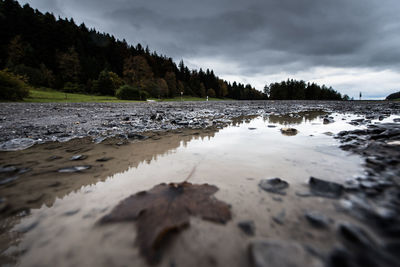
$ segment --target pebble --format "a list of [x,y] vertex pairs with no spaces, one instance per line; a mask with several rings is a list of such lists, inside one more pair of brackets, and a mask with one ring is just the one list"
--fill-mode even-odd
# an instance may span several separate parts
[[268,192],[274,193],[277,194],[285,195],[286,193],[287,192],[283,191],[289,187],[289,183],[279,178],[271,178],[269,179],[264,179],[260,180],[259,185],[259,187]]
[[252,263],[254,267],[305,267],[303,266],[312,267],[320,267],[324,266],[322,261],[318,258],[310,254],[308,250],[300,244],[293,241],[273,240],[268,239],[262,240],[252,241],[249,245],[249,256]]
[[253,236],[255,232],[255,225],[253,221],[249,220],[244,220],[246,221],[241,221],[237,224],[238,226],[246,235]]
[[89,165],[83,165],[81,166],[77,166],[62,168],[58,170],[58,172],[63,173],[69,173],[80,172],[91,168],[91,166]]

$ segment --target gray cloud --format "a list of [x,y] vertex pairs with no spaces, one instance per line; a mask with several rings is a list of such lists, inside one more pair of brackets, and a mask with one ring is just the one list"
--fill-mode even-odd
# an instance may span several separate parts
[[280,72],[294,73],[318,67],[341,68],[370,68],[378,70],[388,69],[398,72],[400,68],[400,21],[398,17],[400,10],[400,2],[396,0],[279,0],[255,0],[243,1],[239,0],[201,1],[175,0],[165,1],[131,0],[72,0],[68,1],[54,0],[24,0],[43,11],[49,10],[67,16],[72,16],[75,20],[88,22],[99,31],[109,32],[132,43],[139,42],[158,52],[171,56],[178,60],[182,58],[193,61],[200,58],[218,59],[223,62],[240,66],[238,76],[255,76],[264,72],[269,75]]

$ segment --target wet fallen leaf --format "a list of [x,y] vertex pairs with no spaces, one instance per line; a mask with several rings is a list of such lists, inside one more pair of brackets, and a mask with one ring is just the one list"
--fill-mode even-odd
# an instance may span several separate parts
[[141,253],[147,259],[149,263],[155,263],[160,260],[162,244],[171,233],[177,232],[189,225],[190,216],[197,216],[203,219],[219,223],[224,223],[231,218],[230,208],[229,205],[216,199],[213,194],[218,191],[218,187],[207,184],[199,185],[183,182],[181,183],[160,184],[147,191],[143,191],[129,197],[122,201],[107,215],[100,220],[101,224],[126,221],[136,221],[137,232],[136,243],[139,247]]

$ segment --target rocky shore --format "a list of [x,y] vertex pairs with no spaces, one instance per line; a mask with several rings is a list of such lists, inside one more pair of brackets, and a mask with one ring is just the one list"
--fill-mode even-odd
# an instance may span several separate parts
[[[292,113],[310,110],[319,110],[329,112],[349,112],[366,115],[382,119],[392,114],[400,114],[400,103],[377,101],[350,101],[344,102],[326,101],[221,101],[219,102],[167,102],[145,103],[46,103],[0,103],[0,150],[10,150],[28,147],[36,143],[41,143],[49,141],[66,141],[79,137],[92,137],[95,142],[100,142],[109,137],[132,138],[140,138],[140,133],[145,132],[165,131],[183,128],[206,128],[210,126],[224,126],[232,119],[242,116]],[[22,138],[11,143],[4,142]]]

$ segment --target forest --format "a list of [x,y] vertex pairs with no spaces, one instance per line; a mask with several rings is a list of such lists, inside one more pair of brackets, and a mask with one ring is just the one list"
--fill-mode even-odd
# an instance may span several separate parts
[[336,91],[331,87],[328,88],[324,85],[321,86],[315,83],[307,83],[304,81],[299,81],[291,79],[286,81],[283,81],[279,83],[272,83],[269,85],[265,85],[264,89],[264,93],[269,99],[274,100],[350,100],[349,96],[345,95],[342,97],[340,93]]
[[396,92],[391,94],[386,97],[386,100],[399,100],[400,98],[400,91],[398,92]]
[[[286,99],[297,99],[338,100],[342,99],[341,95],[332,88],[290,80],[272,84],[264,88],[264,92],[257,90],[249,84],[233,83],[221,79],[210,69],[191,70],[181,61],[177,64],[170,58],[164,55],[160,55],[139,43],[134,46],[129,44],[124,40],[118,40],[112,35],[87,28],[84,23],[78,26],[72,18],[57,18],[51,13],[42,13],[26,4],[22,6],[15,0],[0,0],[0,31],[3,35],[0,39],[0,82],[3,90],[0,94],[0,98],[5,99],[14,89],[22,84],[26,84],[25,89],[18,94],[14,94],[14,99],[21,99],[27,95],[28,87],[46,87],[69,93],[83,93],[95,95],[109,95],[124,99],[134,99],[143,100],[149,97],[158,98],[172,98],[183,94],[188,96],[225,98],[241,100]],[[11,89],[7,91],[6,87]]]
[[264,94],[251,86],[235,82],[232,84],[219,78],[212,70],[190,70],[181,60],[177,66],[171,58],[150,51],[149,47],[143,47],[140,43],[135,46],[129,44],[124,40],[118,40],[109,34],[98,32],[94,29],[88,29],[84,24],[76,25],[73,19],[56,18],[52,13],[44,13],[33,9],[27,4],[22,6],[15,0],[0,0],[0,31],[2,35],[0,42],[0,69],[6,69],[13,73],[25,77],[30,85],[36,87],[48,87],[67,92],[82,92],[90,94],[115,95],[118,88],[125,84],[138,89],[142,97],[172,97],[183,94],[192,96],[240,99],[265,99]]

